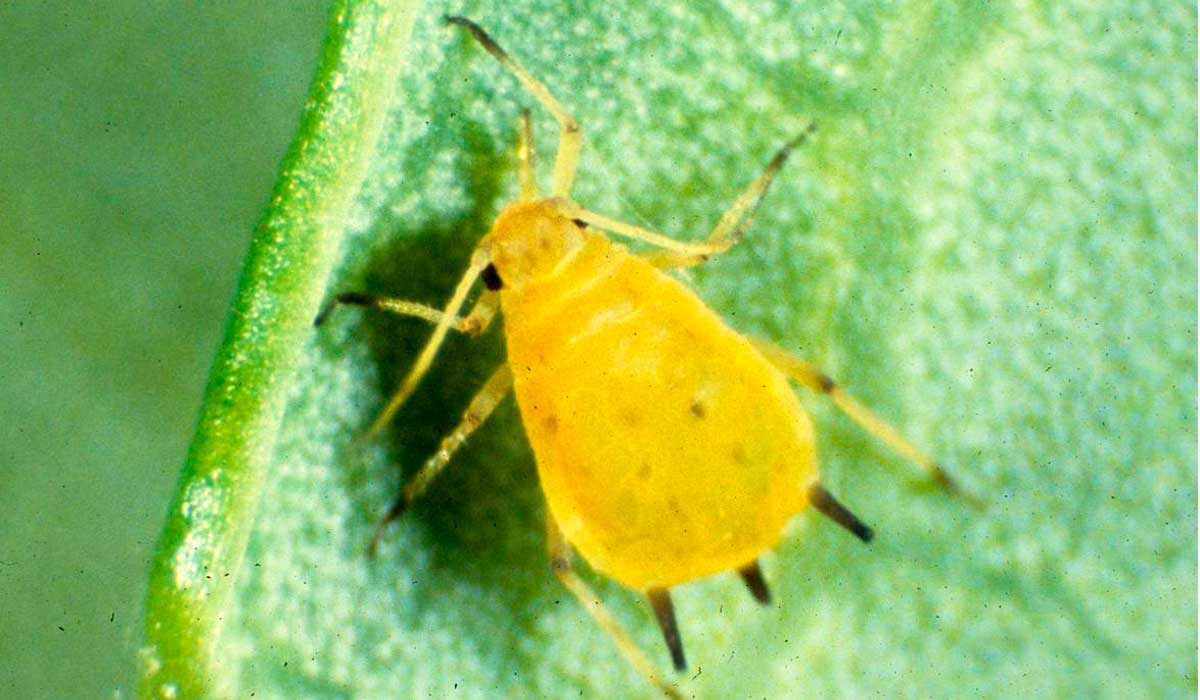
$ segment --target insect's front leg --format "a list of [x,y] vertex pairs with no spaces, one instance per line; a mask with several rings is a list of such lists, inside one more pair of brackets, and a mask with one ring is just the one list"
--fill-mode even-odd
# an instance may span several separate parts
[[[338,307],[348,305],[379,309],[391,313],[420,319],[436,324],[442,320],[444,314],[441,310],[422,303],[394,297],[382,296],[356,292],[349,292],[336,295],[323,307],[314,321],[314,326],[322,326]],[[451,329],[470,335],[480,335],[487,329],[499,307],[499,294],[490,290],[483,293],[476,302],[466,317],[456,317],[451,320]]]
[[472,255],[470,265],[459,281],[450,299],[442,311],[433,332],[405,378],[383,409],[370,426],[363,437],[368,439],[378,434],[411,395],[429,369],[448,332],[456,320],[459,312],[463,306],[473,284],[491,264],[486,251],[477,247]]
[[[753,221],[753,215],[767,192],[776,175],[788,158],[792,150],[802,145],[815,130],[815,122],[809,124],[803,131],[779,149],[760,175],[743,190],[722,216],[710,234],[707,243],[723,252],[737,243]],[[704,261],[700,259],[682,263],[686,265],[694,265]]]
[[815,124],[810,124],[806,129],[779,149],[760,175],[743,190],[721,217],[706,241],[698,243],[677,241],[662,234],[589,211],[572,202],[563,202],[560,207],[565,215],[618,235],[652,244],[660,249],[642,254],[642,258],[659,269],[683,268],[701,264],[713,256],[726,252],[740,240],[753,220],[753,214],[764,197],[777,173],[786,161],[792,150],[800,146],[815,129]]
[[462,27],[511,73],[515,76],[525,89],[554,116],[560,127],[560,136],[554,165],[552,194],[556,197],[567,197],[571,190],[574,180],[583,138],[582,131],[578,123],[562,104],[557,100],[546,85],[536,78],[505,50],[479,25],[465,17],[451,16],[444,19],[446,23]]
[[438,448],[407,485],[376,528],[367,551],[373,557],[385,527],[403,514],[415,499],[422,495],[428,486],[445,467],[453,455],[466,441],[471,434],[490,417],[496,407],[512,388],[512,376],[506,360],[488,379],[470,402],[459,425],[442,440]]

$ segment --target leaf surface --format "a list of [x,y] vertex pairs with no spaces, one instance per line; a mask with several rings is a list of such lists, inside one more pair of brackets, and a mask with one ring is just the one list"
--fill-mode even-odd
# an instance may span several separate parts
[[[1196,259],[1195,8],[1184,4],[1142,2],[1102,11],[1083,3],[759,3],[727,1],[564,11],[555,3],[457,5],[546,82],[583,123],[587,140],[575,196],[585,206],[686,239],[698,240],[780,144],[815,119],[819,135],[789,162],[739,248],[687,276],[702,297],[742,331],[764,335],[815,361],[957,471],[991,506],[980,514],[923,487],[915,471],[815,397],[803,397],[816,416],[825,482],[880,534],[869,548],[807,512],[764,566],[778,604],[759,610],[732,575],[687,584],[674,595],[692,671],[676,678],[687,695],[701,698],[894,696],[1182,696],[1196,693]],[[395,91],[382,141],[367,150],[347,131],[345,158],[367,157],[357,198],[340,208],[324,205],[321,261],[297,271],[298,304],[270,289],[253,315],[240,305],[213,386],[231,357],[263,362],[273,381],[211,394],[164,548],[210,530],[210,574],[229,561],[228,603],[210,607],[207,643],[207,687],[258,697],[654,697],[548,570],[535,468],[511,400],[478,432],[419,504],[388,532],[376,561],[363,553],[374,524],[503,355],[501,335],[449,340],[434,369],[382,439],[361,450],[353,445],[430,333],[422,322],[344,310],[319,332],[302,327],[324,295],[358,289],[441,305],[465,265],[467,253],[516,189],[515,122],[532,100],[477,45],[437,22],[443,6],[422,6],[394,84],[367,83],[368,97]],[[185,514],[211,453],[235,455],[244,476],[216,490],[243,505],[218,513]],[[668,666],[659,633],[638,595],[590,577],[653,658]],[[378,59],[386,41],[333,24],[330,45]],[[255,262],[265,249],[300,256],[291,246],[270,248],[259,233],[240,300],[273,278]],[[545,184],[556,131],[547,114],[534,111]],[[219,411],[245,393],[253,399],[244,414]],[[195,632],[179,614],[161,637]],[[165,584],[152,580],[151,621]]]

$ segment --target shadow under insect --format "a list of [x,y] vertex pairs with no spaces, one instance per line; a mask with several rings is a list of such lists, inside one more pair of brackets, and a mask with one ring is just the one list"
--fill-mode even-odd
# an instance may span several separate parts
[[[490,589],[511,608],[513,619],[530,619],[531,593],[553,586],[541,537],[543,512],[534,463],[522,431],[515,404],[507,397],[494,415],[454,457],[425,494],[383,532],[376,560],[395,558],[396,530],[420,527],[430,564],[415,585],[435,591],[463,585]],[[514,166],[506,147],[493,143],[477,125],[463,121],[454,135],[464,142],[466,189],[472,204],[463,216],[414,228],[395,220],[380,224],[388,243],[375,250],[353,291],[418,301],[440,309],[448,298],[475,244],[485,235]],[[504,359],[503,320],[499,319],[479,338],[452,332],[416,391],[376,439],[387,447],[388,463],[394,470],[395,498],[447,434],[455,427],[475,392]],[[434,329],[429,322],[370,309],[342,310],[338,313],[361,313],[360,327],[381,380],[381,404],[394,392]],[[391,502],[379,504],[362,484],[348,483],[372,527],[383,519]],[[388,478],[377,469],[367,479]],[[380,571],[396,572],[377,564]],[[351,290],[331,289],[334,294]]]

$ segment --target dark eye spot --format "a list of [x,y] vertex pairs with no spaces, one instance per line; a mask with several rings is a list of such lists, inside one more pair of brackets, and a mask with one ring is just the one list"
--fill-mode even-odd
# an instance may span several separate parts
[[487,289],[493,291],[499,290],[503,287],[503,283],[494,265],[489,263],[480,274]]
[[703,419],[707,413],[705,405],[699,401],[693,401],[689,408],[692,415],[699,419]]
[[573,219],[572,221],[578,228],[583,229],[587,228],[587,223],[580,219]]

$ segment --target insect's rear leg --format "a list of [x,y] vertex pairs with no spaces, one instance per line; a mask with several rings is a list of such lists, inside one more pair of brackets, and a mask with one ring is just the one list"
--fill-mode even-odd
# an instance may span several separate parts
[[582,143],[582,132],[578,123],[558,100],[552,94],[547,86],[532,75],[475,22],[460,16],[447,16],[444,21],[464,28],[494,57],[515,76],[525,89],[540,103],[552,113],[560,128],[559,142],[554,165],[552,194],[556,197],[567,197],[572,189]]
[[754,213],[768,190],[775,176],[786,161],[792,150],[800,146],[815,129],[815,123],[810,123],[808,127],[777,151],[762,173],[737,197],[712,230],[706,244],[710,251],[702,253],[691,253],[671,250],[655,251],[642,256],[659,269],[695,266],[704,262],[711,256],[728,250],[740,240],[752,222]]
[[849,417],[866,431],[901,455],[922,468],[936,484],[951,495],[961,499],[976,507],[984,505],[979,497],[961,487],[941,464],[914,446],[891,425],[842,389],[836,382],[813,364],[795,356],[771,342],[757,338],[749,338],[771,363],[789,377],[812,390],[827,396]]
[[[344,305],[360,306],[382,310],[390,313],[417,318],[436,324],[442,320],[444,313],[440,310],[422,303],[403,299],[355,292],[337,294],[323,307],[314,321],[314,326],[320,326],[325,323],[336,309]],[[492,291],[486,291],[480,297],[465,317],[454,317],[450,322],[450,328],[469,335],[481,335],[489,326],[499,307],[499,294]]]
[[511,371],[506,361],[488,379],[470,402],[459,425],[442,440],[437,450],[425,463],[404,489],[375,529],[368,551],[369,556],[374,556],[380,539],[387,526],[404,513],[414,500],[418,498],[448,463],[453,455],[474,431],[487,420],[501,400],[507,395],[513,385]]
[[587,611],[593,619],[610,637],[623,657],[645,678],[667,696],[676,700],[683,700],[683,696],[662,677],[622,626],[612,615],[601,600],[573,569],[571,562],[571,547],[547,508],[547,543],[552,569],[556,575]]

